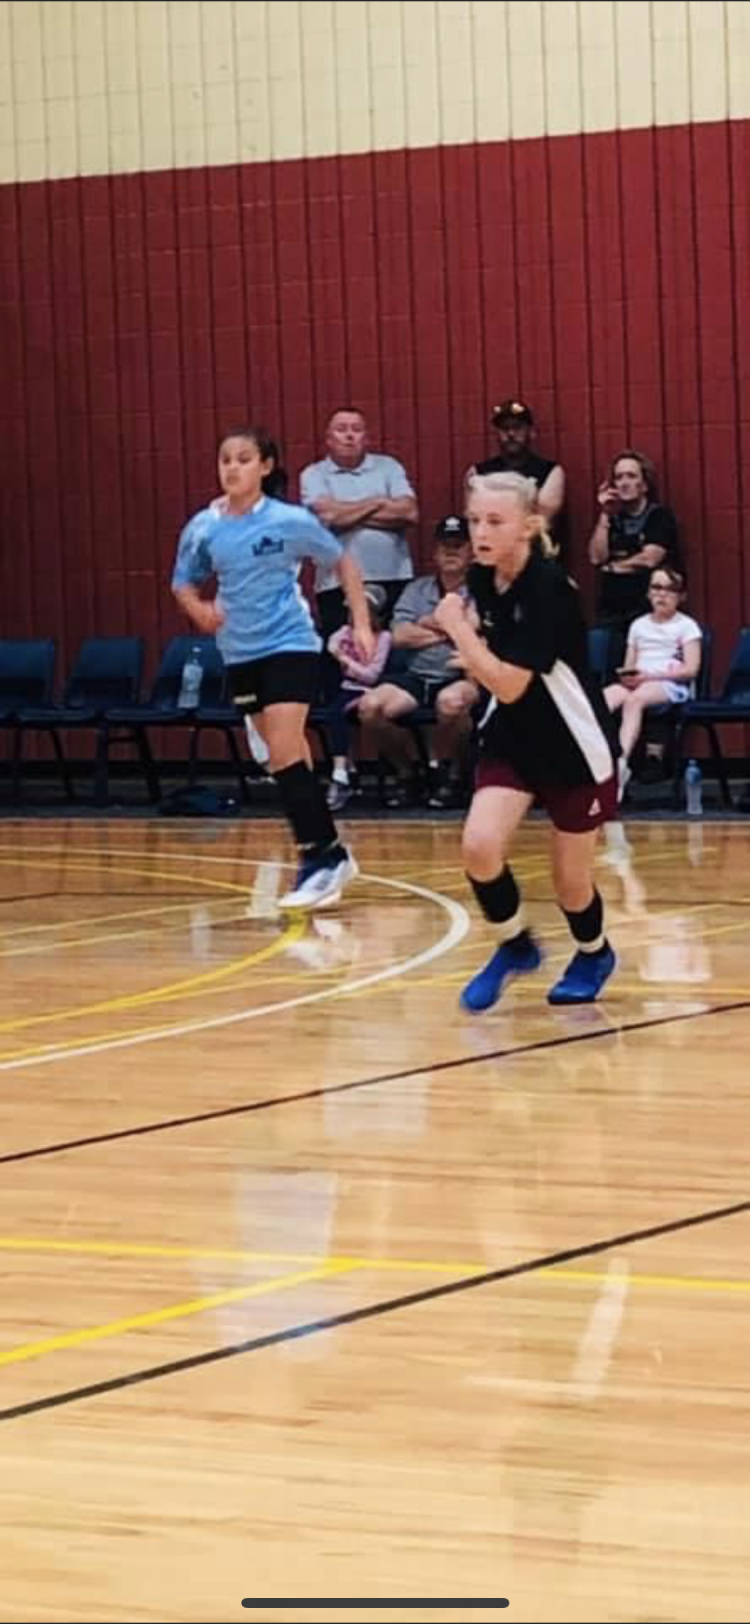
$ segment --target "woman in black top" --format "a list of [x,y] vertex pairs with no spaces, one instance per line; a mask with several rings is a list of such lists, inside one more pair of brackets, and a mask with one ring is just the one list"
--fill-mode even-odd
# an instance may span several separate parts
[[616,816],[616,781],[606,705],[588,668],[586,627],[576,586],[553,558],[534,482],[514,473],[471,477],[467,512],[475,560],[467,582],[476,612],[454,594],[445,595],[434,617],[455,644],[466,672],[487,691],[488,701],[480,726],[480,753],[475,793],[464,831],[463,847],[468,876],[484,916],[500,927],[501,944],[491,959],[462,992],[462,1006],[475,1012],[495,1004],[508,978],[537,969],[542,954],[526,927],[519,891],[506,859],[513,836],[535,799],[545,806],[553,824],[552,873],[557,898],[578,950],[547,998],[555,1005],[593,1001],[614,969],[615,957],[604,933],[602,903],[592,877],[598,826]]
[[658,501],[656,474],[653,464],[642,453],[626,449],[613,459],[607,478],[600,485],[597,495],[600,513],[589,544],[589,558],[598,569],[597,620],[624,633],[634,619],[649,610],[648,589],[652,570],[663,565],[678,567],[678,535],[676,518],[671,509]]

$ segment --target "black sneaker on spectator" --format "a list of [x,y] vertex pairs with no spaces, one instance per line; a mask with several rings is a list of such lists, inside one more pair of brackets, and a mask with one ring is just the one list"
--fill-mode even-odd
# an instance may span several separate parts
[[645,758],[638,775],[639,783],[646,785],[656,784],[663,781],[665,777],[665,772],[663,758],[650,753]]
[[444,767],[431,776],[430,792],[428,805],[431,809],[442,810],[448,810],[460,808],[466,804],[460,780],[451,774],[450,770]]
[[413,807],[419,804],[422,799],[421,787],[418,779],[414,776],[409,778],[400,778],[394,783],[385,785],[385,804],[388,809],[395,809]]

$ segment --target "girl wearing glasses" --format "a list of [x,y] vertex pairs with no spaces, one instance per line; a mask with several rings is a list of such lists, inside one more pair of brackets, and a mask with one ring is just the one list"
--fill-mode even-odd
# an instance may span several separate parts
[[624,664],[617,672],[618,682],[605,688],[605,698],[610,712],[621,711],[619,779],[619,796],[621,800],[631,775],[630,760],[641,731],[645,711],[654,706],[683,703],[692,696],[701,661],[701,627],[680,608],[684,593],[684,577],[674,569],[659,566],[652,572],[648,592],[650,612],[639,617],[630,625]]

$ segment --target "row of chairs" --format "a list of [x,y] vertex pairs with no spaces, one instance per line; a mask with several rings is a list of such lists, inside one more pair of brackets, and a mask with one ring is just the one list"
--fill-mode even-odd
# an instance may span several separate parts
[[[141,698],[145,646],[142,637],[86,639],[80,648],[59,701],[54,701],[56,647],[53,639],[0,641],[0,726],[12,733],[11,774],[14,800],[21,797],[25,738],[34,731],[49,736],[68,799],[75,799],[75,786],[60,734],[83,730],[94,731],[94,798],[97,805],[106,805],[109,797],[109,764],[112,745],[135,746],[151,800],[155,805],[161,798],[160,777],[150,744],[149,731],[152,727],[190,729],[189,781],[195,781],[200,736],[205,729],[217,728],[226,738],[244,797],[251,768],[239,747],[235,731],[243,724],[228,694],[225,668],[212,637],[174,637],[166,646],[148,696]],[[185,709],[178,704],[184,666],[191,650],[200,646],[203,672],[199,709]]]
[[[195,781],[202,733],[214,729],[225,737],[244,799],[253,770],[236,738],[243,722],[228,693],[226,671],[212,637],[174,637],[167,645],[147,698],[140,698],[145,650],[143,638],[87,638],[78,653],[60,699],[54,700],[56,646],[53,639],[0,640],[0,725],[12,735],[11,770],[14,798],[21,799],[24,741],[29,732],[43,732],[50,738],[67,796],[73,800],[76,791],[60,733],[86,729],[95,732],[94,799],[98,805],[107,805],[110,747],[125,744],[136,748],[151,801],[157,804],[161,795],[160,778],[148,738],[151,727],[189,729],[188,782]],[[731,794],[718,729],[726,723],[750,723],[750,627],[741,630],[721,693],[711,697],[712,633],[703,627],[703,657],[696,698],[683,705],[664,707],[650,714],[665,723],[672,735],[676,795],[679,791],[685,737],[689,729],[701,726],[708,736],[712,762],[725,805],[731,805]],[[199,708],[185,709],[178,704],[184,664],[194,647],[200,646],[203,671]],[[592,668],[603,683],[610,676],[612,643],[608,629],[595,627],[588,636]],[[417,738],[435,718],[426,707],[407,719]],[[323,703],[311,712],[311,723],[325,745],[326,707]]]

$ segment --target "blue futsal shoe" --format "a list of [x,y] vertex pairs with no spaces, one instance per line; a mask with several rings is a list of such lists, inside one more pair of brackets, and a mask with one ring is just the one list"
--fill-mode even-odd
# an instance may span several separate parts
[[547,999],[550,1004],[557,1005],[586,1003],[595,1001],[603,987],[615,969],[617,961],[614,953],[608,942],[597,953],[577,951],[561,977],[548,992]]
[[520,937],[512,941],[503,943],[496,951],[483,969],[479,971],[465,987],[460,996],[460,1005],[469,1012],[481,1012],[493,1006],[499,999],[506,983],[518,976],[529,974],[538,969],[542,961],[542,955],[536,943],[525,930]]

